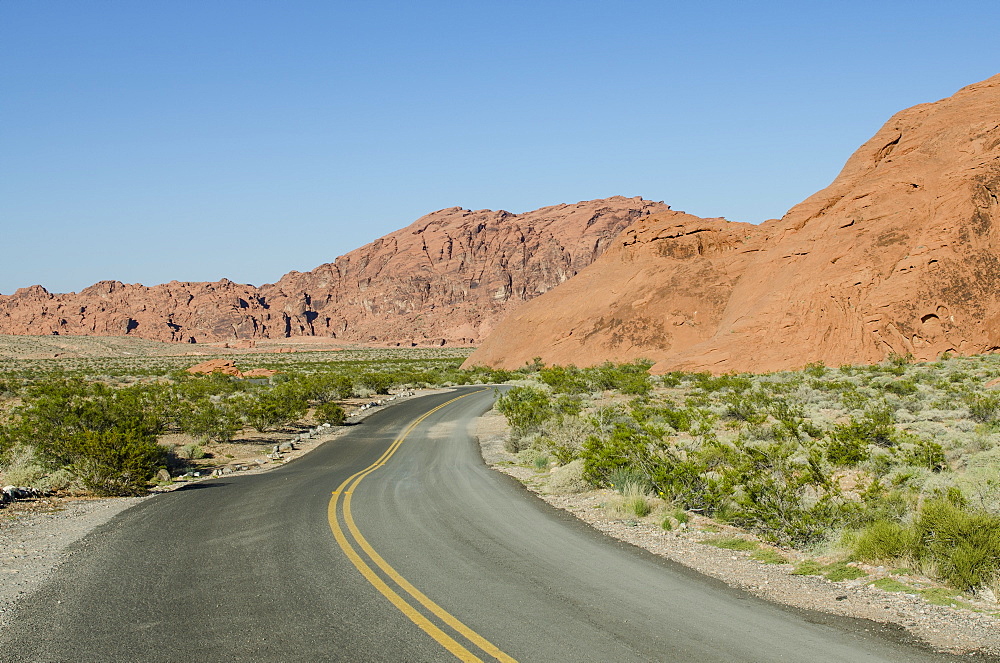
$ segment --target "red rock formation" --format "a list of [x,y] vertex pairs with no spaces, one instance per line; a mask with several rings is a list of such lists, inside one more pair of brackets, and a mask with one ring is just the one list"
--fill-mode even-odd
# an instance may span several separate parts
[[277,370],[259,368],[244,372],[240,371],[236,366],[234,362],[230,360],[215,359],[203,362],[187,369],[186,372],[193,375],[219,373],[232,376],[244,378],[261,377],[268,377],[278,374]]
[[233,361],[217,359],[202,362],[185,370],[186,372],[193,375],[210,374],[218,372],[225,375],[236,376],[240,376],[241,373]]
[[11,334],[132,335],[153,340],[187,342],[224,341],[318,335],[343,341],[401,345],[473,344],[479,341],[505,313],[573,276],[603,252],[613,237],[635,220],[668,207],[637,198],[615,198],[554,206],[523,214],[452,208],[429,214],[408,226],[307,273],[290,272],[276,283],[256,288],[223,280],[216,283],[169,283],[152,287],[103,281],[78,293],[52,294],[39,286],[21,289],[10,296],[0,296],[0,332]]
[[653,370],[768,371],[795,368],[816,360],[831,364],[879,361],[892,352],[931,360],[946,351],[969,354],[1000,350],[1000,75],[933,104],[923,104],[898,113],[851,157],[835,181],[778,219],[756,227],[663,214],[643,220],[624,233],[613,248],[571,282],[522,307],[509,317],[467,362],[515,367],[538,355],[546,362],[588,364],[643,356],[658,361]]

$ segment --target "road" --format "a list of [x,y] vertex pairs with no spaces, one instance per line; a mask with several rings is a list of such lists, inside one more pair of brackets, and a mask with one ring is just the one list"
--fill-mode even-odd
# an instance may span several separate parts
[[773,605],[603,535],[537,499],[514,480],[486,468],[468,431],[471,423],[493,403],[493,389],[465,388],[398,403],[370,416],[345,435],[270,473],[210,480],[141,503],[88,535],[47,584],[21,605],[15,623],[0,634],[0,661],[455,661],[843,661],[932,661],[959,660],[916,648],[897,631],[872,624]]

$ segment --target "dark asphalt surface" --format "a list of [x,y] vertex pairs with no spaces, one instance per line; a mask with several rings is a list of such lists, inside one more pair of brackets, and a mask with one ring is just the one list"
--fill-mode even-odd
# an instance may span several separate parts
[[[76,544],[76,552],[44,587],[21,604],[14,623],[0,635],[0,661],[447,661],[456,659],[375,590],[348,559],[333,537],[327,513],[332,493],[348,477],[374,463],[410,423],[439,404],[478,388],[400,402],[367,418],[346,435],[271,473],[206,481],[154,498],[126,511]],[[518,482],[485,468],[467,426],[493,403],[492,388],[445,406],[417,426],[388,462],[362,481],[352,495],[352,514],[363,536],[394,569],[444,609],[518,661],[896,661],[901,662],[970,660],[922,651],[892,628],[772,605],[635,548],[611,540],[530,495]],[[456,638],[485,660],[490,658],[461,638]]]

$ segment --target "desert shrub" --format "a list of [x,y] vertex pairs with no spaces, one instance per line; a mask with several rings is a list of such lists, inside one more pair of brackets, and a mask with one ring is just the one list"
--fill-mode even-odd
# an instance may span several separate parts
[[394,383],[393,377],[388,374],[380,372],[371,372],[362,374],[359,378],[359,383],[364,387],[376,394],[388,394]]
[[584,464],[582,459],[577,459],[568,464],[554,469],[551,474],[548,482],[546,486],[547,491],[554,494],[573,494],[586,491],[589,487],[583,476]]
[[808,363],[802,370],[805,374],[815,378],[823,378],[827,373],[828,369],[822,361]]
[[0,470],[0,476],[5,484],[37,487],[37,483],[46,475],[46,471],[42,464],[37,457],[33,448],[26,445],[17,445],[9,450],[5,457],[5,461]]
[[339,404],[332,402],[324,402],[315,408],[315,417],[318,422],[323,423],[328,423],[334,426],[338,426],[343,425],[347,417],[345,411]]
[[648,477],[631,467],[623,467],[611,472],[608,476],[608,485],[623,495],[630,491],[646,494],[651,488]]
[[926,468],[934,472],[939,472],[947,468],[947,459],[942,445],[932,440],[913,435],[905,434],[899,438],[905,441],[905,445],[901,445],[901,457],[904,462],[914,466]]
[[553,393],[574,394],[587,393],[590,389],[590,383],[585,374],[574,366],[555,366],[541,369],[538,376],[540,380],[551,388]]
[[826,457],[833,465],[851,467],[856,465],[867,457],[867,450],[869,445],[888,447],[895,445],[897,435],[893,423],[893,415],[891,410],[885,403],[868,408],[861,418],[852,417],[848,423],[836,425],[829,434],[826,449]]
[[953,499],[939,498],[926,502],[914,523],[916,556],[922,562],[930,562],[940,577],[953,587],[965,591],[980,587],[994,581],[1000,571],[1000,516],[983,512],[973,512],[965,509]]
[[496,409],[505,416],[512,431],[512,437],[520,438],[538,429],[539,426],[553,415],[553,407],[548,394],[539,389],[523,386],[516,386],[505,393],[496,401]]
[[175,454],[180,458],[184,460],[198,460],[206,457],[206,453],[200,445],[194,443],[190,443],[182,446],[175,450]]
[[979,423],[994,423],[1000,415],[1000,394],[994,393],[976,393],[967,395],[964,399],[965,403],[968,408],[970,418]]
[[65,491],[73,488],[76,481],[76,479],[71,471],[65,468],[61,468],[46,474],[32,485],[37,489],[48,492]]
[[[616,423],[609,435],[591,435],[584,444],[582,454],[585,465],[585,478],[594,486],[609,486],[621,471],[630,475],[642,475],[642,469],[652,466],[654,462],[652,449],[655,445],[653,437],[633,427],[622,423]],[[622,480],[618,478],[620,486]]]
[[803,434],[813,437],[818,437],[823,433],[820,429],[807,420],[804,409],[801,405],[792,404],[783,399],[779,398],[771,401],[768,406],[769,413],[776,419],[779,430],[785,434],[779,437],[788,437],[796,440]]
[[68,459],[59,455],[59,450],[64,448],[64,437],[86,431],[103,432],[115,430],[130,430],[142,435],[155,436],[164,428],[165,418],[158,392],[153,389],[136,387],[114,390],[100,383],[91,384],[77,378],[40,381],[31,387],[24,407],[19,410],[9,431],[13,441],[34,446],[40,456],[57,465],[66,463]]
[[155,442],[155,438],[127,431],[84,431],[65,439],[65,449],[60,452],[70,459],[70,469],[90,491],[97,495],[108,496],[138,495],[144,493],[148,482],[159,468],[165,464],[165,450]]
[[850,544],[851,554],[854,559],[871,562],[894,560],[912,555],[915,551],[916,539],[914,530],[910,527],[894,522],[879,520],[868,525],[856,535]]
[[707,414],[692,407],[678,408],[671,402],[653,404],[649,399],[637,398],[629,403],[631,419],[641,426],[648,428],[667,426],[678,432],[690,432],[697,421],[705,421]]
[[352,379],[346,375],[338,373],[320,373],[322,374],[304,376],[297,380],[298,386],[301,396],[309,400],[316,401],[323,403],[335,400],[341,400],[350,398],[354,396],[354,387]]
[[302,417],[308,409],[308,403],[294,388],[286,387],[281,387],[240,401],[244,417],[249,425],[260,432],[276,429],[286,425]]
[[743,422],[755,426],[763,424],[767,419],[768,414],[765,408],[769,399],[765,394],[758,392],[748,394],[736,392],[730,395],[725,399],[726,405],[726,416],[734,421]]
[[541,429],[541,444],[550,451],[560,464],[567,464],[579,457],[584,443],[588,436],[594,433],[594,428],[591,422],[577,416],[565,416],[558,419],[554,419],[544,422]]
[[884,391],[900,396],[905,396],[913,394],[919,390],[917,386],[912,380],[902,379],[890,381],[883,386]]
[[194,437],[220,443],[229,442],[240,429],[240,419],[228,404],[214,403],[208,398],[203,398],[193,403],[185,403],[179,410],[177,416],[180,429]]
[[646,395],[652,390],[652,381],[648,371],[653,365],[653,361],[643,360],[638,360],[628,364],[615,364],[608,362],[596,368],[586,369],[591,384],[597,389],[613,389],[627,395]]
[[244,386],[243,382],[220,372],[216,372],[208,375],[198,375],[194,376],[181,371],[173,375],[172,389],[182,400],[193,401],[212,396],[229,395],[238,391]]
[[646,497],[642,495],[624,496],[623,503],[623,509],[627,512],[638,517],[646,517],[651,511],[651,507]]

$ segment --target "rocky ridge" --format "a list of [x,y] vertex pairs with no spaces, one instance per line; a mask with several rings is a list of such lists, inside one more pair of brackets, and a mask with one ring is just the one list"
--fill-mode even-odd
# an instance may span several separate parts
[[77,293],[53,294],[37,284],[0,298],[0,334],[128,335],[158,341],[188,342],[229,341],[312,336],[333,338],[343,342],[412,345],[476,344],[508,311],[562,283],[591,263],[625,227],[648,214],[670,209],[661,203],[618,197],[548,207],[522,214],[485,210],[472,211],[456,207],[426,215],[414,223],[306,273],[289,272],[276,283],[257,287],[224,280],[210,283],[172,282],[151,287],[104,280]]
[[791,209],[783,218],[754,226],[667,212],[645,217],[626,230],[598,260],[570,282],[516,310],[466,362],[516,368],[537,355],[547,362],[591,365],[605,361],[645,357],[656,361],[653,371],[690,370],[762,372],[798,368],[816,360],[832,365],[878,361],[893,353],[930,361],[943,353],[975,354],[1000,350],[1000,74],[935,103],[922,104],[896,114],[852,156],[832,184]]

